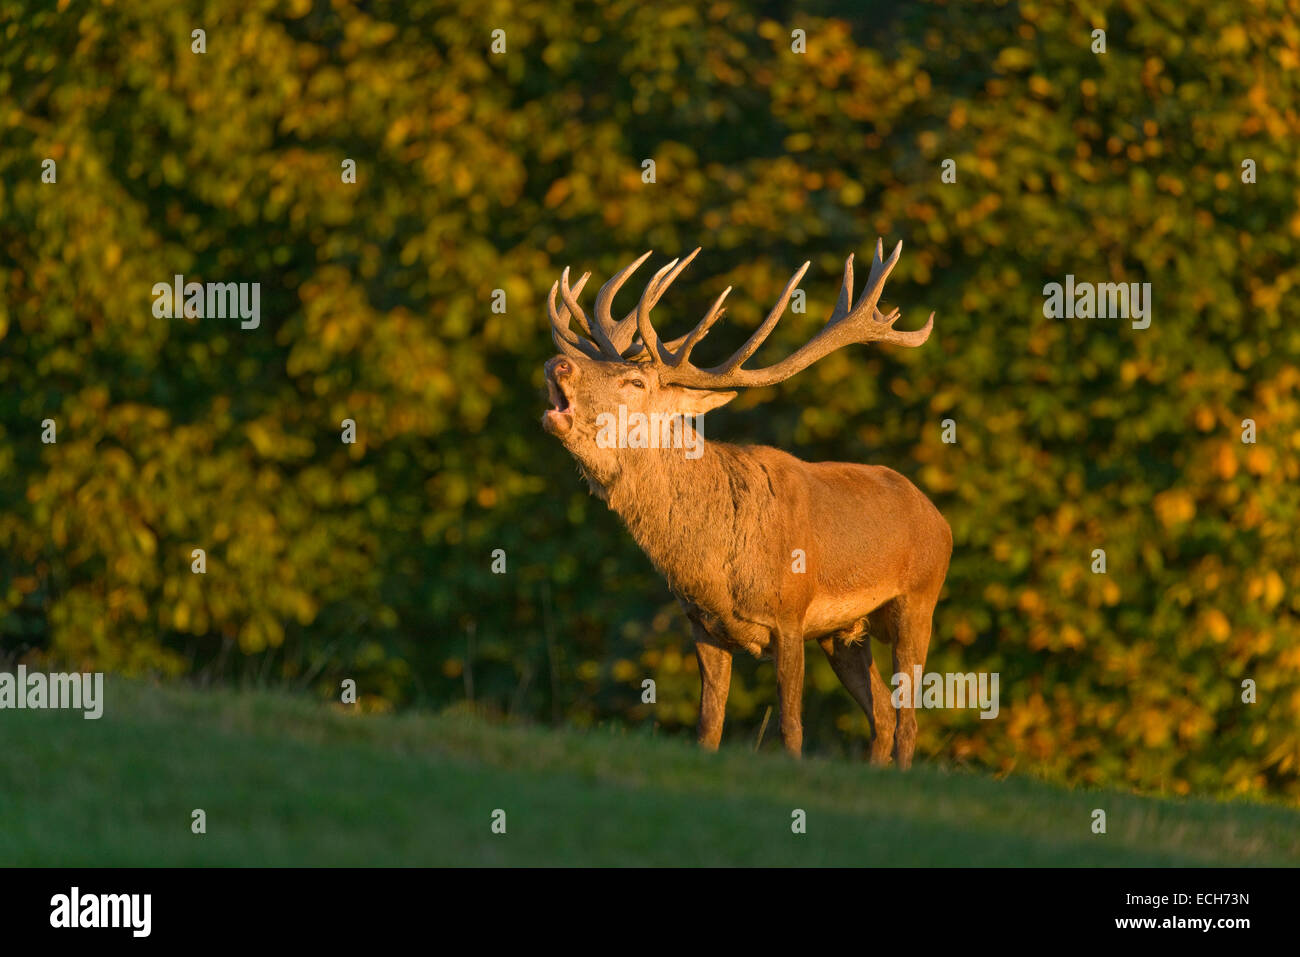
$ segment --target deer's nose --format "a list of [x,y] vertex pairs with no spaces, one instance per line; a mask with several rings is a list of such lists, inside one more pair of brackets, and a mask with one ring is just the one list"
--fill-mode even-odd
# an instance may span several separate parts
[[557,357],[550,360],[550,371],[553,377],[558,378],[572,376],[574,369],[573,365],[566,359],[561,357]]

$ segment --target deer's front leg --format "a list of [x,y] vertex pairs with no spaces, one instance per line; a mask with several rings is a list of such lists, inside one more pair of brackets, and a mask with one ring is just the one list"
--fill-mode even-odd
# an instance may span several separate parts
[[732,659],[731,653],[701,640],[705,633],[699,626],[693,623],[701,683],[700,705],[697,737],[700,745],[709,750],[717,750],[722,734],[731,673]]
[[800,757],[802,747],[802,731],[801,714],[804,677],[804,643],[801,631],[782,629],[774,635],[775,647],[774,651],[780,707],[780,728],[785,750],[793,756]]

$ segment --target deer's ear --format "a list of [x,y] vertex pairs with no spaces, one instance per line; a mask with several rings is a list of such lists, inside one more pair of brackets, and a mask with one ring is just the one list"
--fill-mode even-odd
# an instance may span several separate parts
[[691,389],[680,389],[682,394],[678,401],[678,410],[687,415],[700,415],[726,404],[732,400],[739,394],[735,391],[714,391]]

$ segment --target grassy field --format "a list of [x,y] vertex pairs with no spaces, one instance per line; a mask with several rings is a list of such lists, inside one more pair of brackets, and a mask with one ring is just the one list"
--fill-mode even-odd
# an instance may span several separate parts
[[[1068,791],[1018,777],[1000,780],[918,766],[905,775],[856,763],[809,760],[799,763],[737,747],[712,756],[697,752],[691,743],[620,731],[575,732],[497,725],[463,714],[352,715],[283,694],[192,690],[110,680],[104,717],[91,722],[72,712],[0,711],[0,865],[1000,865],[1224,865],[1300,863],[1300,812],[1258,804],[1157,800],[1110,792]],[[1107,811],[1108,834],[1091,833],[1091,811]],[[191,834],[191,811],[206,811],[207,834]],[[792,810],[807,812],[807,834],[791,833]],[[507,833],[491,833],[493,810],[506,811]]]

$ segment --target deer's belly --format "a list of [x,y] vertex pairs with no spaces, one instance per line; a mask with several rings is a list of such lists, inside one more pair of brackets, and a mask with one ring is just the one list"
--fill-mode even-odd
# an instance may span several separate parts
[[854,629],[865,616],[895,596],[886,590],[865,589],[848,595],[820,597],[811,603],[805,615],[804,624],[804,637],[810,641],[828,635]]

